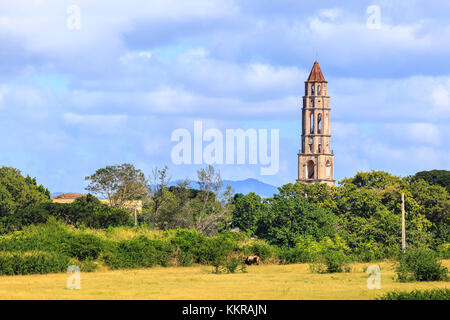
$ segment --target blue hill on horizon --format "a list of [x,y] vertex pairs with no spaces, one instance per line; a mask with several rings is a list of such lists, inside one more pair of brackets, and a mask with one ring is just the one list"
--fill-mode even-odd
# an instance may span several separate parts
[[[244,180],[236,180],[238,181],[223,179],[223,189],[225,189],[227,185],[231,186],[235,193],[239,193],[246,194],[253,192],[263,197],[272,197],[274,193],[279,192],[277,187],[260,181],[252,178],[248,178]],[[198,188],[198,184],[196,180],[191,180],[189,186],[192,188]],[[168,184],[171,186],[175,186],[178,182],[182,182],[184,180],[176,180]]]

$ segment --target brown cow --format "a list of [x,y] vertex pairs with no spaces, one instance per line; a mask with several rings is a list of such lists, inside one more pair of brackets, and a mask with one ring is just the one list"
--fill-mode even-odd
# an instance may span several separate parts
[[245,264],[250,265],[254,264],[259,265],[260,259],[260,257],[256,255],[252,256],[248,256],[245,260]]

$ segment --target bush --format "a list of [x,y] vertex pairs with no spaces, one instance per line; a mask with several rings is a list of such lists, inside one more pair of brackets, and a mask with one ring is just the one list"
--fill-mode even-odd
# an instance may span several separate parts
[[336,235],[333,237],[328,237],[328,236],[318,239],[317,239],[312,236],[301,236],[296,239],[296,248],[304,252],[304,257],[305,262],[309,262],[314,261],[321,255],[331,250],[337,251],[341,251],[345,253],[350,253],[350,250],[345,242],[340,236]]
[[330,249],[323,253],[319,255],[316,259],[310,266],[311,272],[322,273],[332,273],[349,272],[350,270],[348,263],[349,260],[343,251],[335,250]]
[[280,247],[276,249],[277,253],[277,254],[279,261],[280,264],[290,264],[301,263],[310,262],[310,255],[301,248],[296,247],[292,248],[286,247]]
[[383,259],[386,257],[386,253],[379,244],[372,240],[371,241],[363,243],[361,243],[358,247],[354,249],[354,254],[355,258],[359,261],[364,262],[378,261]]
[[34,226],[27,226],[24,230],[0,237],[0,251],[16,251],[20,252],[33,251],[41,251],[56,252],[77,259],[81,261],[89,259],[97,259],[103,249],[103,242],[99,237],[81,232],[76,232],[56,221],[53,217],[45,224]]
[[440,281],[448,279],[448,269],[442,266],[435,252],[429,249],[423,248],[417,248],[415,249],[409,249],[403,254],[401,256],[399,260],[399,265],[396,270],[398,280],[402,282],[411,281]]
[[70,265],[75,265],[80,267],[80,271],[83,272],[92,272],[96,270],[98,265],[95,261],[90,260],[80,261],[75,259],[71,259]]
[[[171,244],[175,249],[176,257],[178,264],[184,266],[188,266],[195,262],[197,263],[200,262],[200,248],[204,245],[206,241],[206,237],[194,230],[177,229],[174,236],[171,240]],[[165,234],[166,236],[171,232],[166,232]]]
[[177,262],[179,266],[190,266],[193,264],[194,260],[193,254],[191,252],[179,251],[176,257]]
[[70,257],[56,253],[39,251],[32,251],[30,252],[0,252],[0,275],[13,275],[40,274],[58,272],[64,272],[70,264]]
[[255,242],[249,245],[243,247],[242,250],[245,255],[256,255],[260,257],[262,261],[266,261],[272,258],[276,253],[276,247],[274,247],[268,244],[264,241],[255,241]]
[[437,251],[440,258],[445,259],[450,259],[450,243],[443,243],[437,247]]
[[171,246],[170,245],[159,240],[151,240],[143,236],[139,237],[131,240],[124,240],[117,242],[119,243],[112,244],[111,248],[104,254],[103,259],[107,265],[109,265],[112,269],[150,267],[157,265],[168,266],[170,259]]
[[233,239],[225,234],[226,235],[219,235],[213,238],[206,238],[206,241],[202,243],[198,253],[199,263],[217,266],[224,264],[229,254],[237,249],[237,243],[235,243]]
[[377,300],[450,300],[450,289],[445,288],[443,289],[435,289],[420,291],[422,290],[416,290],[409,292],[405,292],[397,291],[389,292],[380,297],[377,298]]
[[102,240],[94,235],[80,233],[78,234],[70,235],[63,240],[65,241],[61,243],[61,251],[65,254],[71,257],[76,258],[81,261],[88,260],[94,260],[98,258],[103,249],[104,245]]
[[231,255],[216,265],[214,265],[213,273],[217,274],[226,273],[233,274],[239,271],[243,273],[247,272],[245,264],[243,263],[244,259],[242,256],[238,255]]
[[70,225],[77,226],[83,225],[90,228],[100,229],[112,226],[132,225],[132,218],[129,212],[125,210],[116,208],[112,208],[106,205],[101,204],[99,200],[91,195],[87,195],[89,196],[76,199],[74,203],[70,204],[52,203],[42,203],[37,206],[30,206],[19,210],[13,214],[3,217],[0,222],[2,233],[18,230],[30,225],[44,223],[53,217],[60,221]]

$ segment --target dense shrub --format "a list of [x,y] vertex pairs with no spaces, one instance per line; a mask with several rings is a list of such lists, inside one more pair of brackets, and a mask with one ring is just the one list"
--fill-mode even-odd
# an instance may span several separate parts
[[68,256],[76,258],[81,261],[88,260],[93,260],[97,259],[102,251],[104,246],[104,242],[100,239],[94,235],[86,234],[78,233],[80,234],[71,234],[67,236],[61,244],[61,249],[58,249]]
[[314,262],[310,266],[312,272],[323,273],[333,273],[348,272],[351,270],[348,266],[349,259],[348,258],[343,251],[339,250],[328,249],[328,250],[322,253],[316,257]]
[[95,197],[89,194],[85,197],[77,198],[71,206],[76,214],[75,216],[61,216],[61,218],[69,224],[68,220],[72,220],[74,225],[84,225],[88,227],[97,229],[111,227],[126,225],[132,225],[132,218],[129,212],[122,209],[110,207],[102,203]]
[[175,230],[175,234],[171,240],[171,243],[175,250],[176,254],[176,258],[179,265],[184,266],[188,266],[194,263],[200,262],[200,248],[205,244],[207,238],[201,234],[194,230],[180,229]]
[[113,269],[124,268],[138,268],[151,267],[155,265],[167,266],[174,262],[180,265],[189,265],[193,263],[198,263],[210,265],[218,265],[225,263],[231,254],[239,251],[238,240],[242,236],[231,233],[226,233],[207,238],[194,230],[175,230],[158,235],[147,232],[143,232],[136,238],[137,230],[127,230],[131,239],[117,240],[108,239],[108,232],[104,232],[104,237],[94,233],[88,232],[83,229],[73,229],[52,218],[45,224],[28,226],[22,230],[6,235],[0,236],[0,251],[22,253],[33,251],[49,252],[68,257],[75,264],[80,266],[82,270],[91,271],[96,268],[98,261],[103,261]]
[[71,259],[70,265],[74,265],[80,267],[81,272],[92,272],[96,270],[98,266],[98,264],[96,261],[92,260],[88,260],[80,261],[76,259]]
[[337,218],[332,212],[321,207],[316,204],[298,198],[290,193],[281,193],[272,199],[268,199],[270,205],[267,211],[258,221],[258,228],[256,234],[261,238],[274,245],[294,247],[297,238],[302,235],[308,235],[319,238],[336,234],[335,225]]
[[211,265],[217,265],[224,262],[230,253],[238,250],[238,239],[242,236],[234,233],[223,233],[213,237],[207,237],[194,230],[178,229],[175,233],[171,240],[171,244],[175,251],[178,264],[184,266],[190,265],[193,263],[197,263]]
[[246,273],[247,271],[246,266],[243,261],[244,261],[244,257],[240,255],[234,255],[228,257],[216,265],[214,265],[213,273],[218,274],[226,273],[230,273],[232,274],[238,272]]
[[52,203],[42,203],[37,206],[31,206],[20,209],[14,214],[3,217],[0,222],[0,232],[5,233],[16,230],[20,230],[24,227],[30,225],[45,223],[52,217],[67,224],[75,226],[84,226],[97,229],[125,225],[132,225],[132,218],[129,212],[123,209],[113,208],[103,204],[95,197],[88,195],[89,196],[76,199],[74,203],[70,204]]
[[259,241],[254,241],[254,242],[243,247],[242,250],[245,255],[256,255],[260,257],[262,261],[266,261],[269,260],[275,256],[277,251],[276,247],[270,245],[264,241],[258,240]]
[[0,275],[35,274],[41,273],[39,274],[58,272],[64,272],[70,264],[70,257],[57,253],[38,251],[32,251],[30,252],[0,252]]
[[301,248],[296,247],[292,248],[288,247],[280,247],[275,251],[277,251],[277,255],[278,257],[279,263],[284,264],[290,264],[301,263],[310,262],[310,255]]
[[443,243],[437,247],[437,252],[440,258],[445,259],[450,259],[450,243]]
[[383,259],[392,254],[393,250],[389,251],[384,248],[379,244],[372,240],[367,242],[363,243],[358,247],[354,248],[353,252],[355,259],[359,261],[364,262],[378,261]]
[[23,231],[16,232],[12,234],[0,237],[0,251],[16,251],[20,252],[33,251],[41,251],[56,252],[77,259],[81,261],[89,259],[97,259],[102,251],[104,245],[102,240],[96,236],[80,232],[76,232],[56,221],[52,218],[47,224],[26,227]]
[[205,242],[203,242],[199,249],[198,263],[205,264],[216,266],[223,264],[231,252],[237,250],[237,244],[231,236],[224,234],[222,234],[212,238],[207,238]]
[[168,266],[170,259],[171,246],[170,245],[159,240],[152,240],[142,236],[137,238],[129,240],[123,240],[112,244],[103,257],[104,262],[113,269],[124,268],[133,268],[150,267],[157,265]]
[[448,276],[448,269],[442,266],[435,252],[429,249],[423,248],[415,248],[413,249],[408,249],[404,254],[400,256],[399,265],[396,270],[398,280],[403,282],[408,281],[436,281],[447,280]]
[[314,262],[314,263],[327,261],[329,255],[334,255],[333,252],[341,252],[337,255],[343,255],[344,257],[352,251],[347,246],[345,241],[340,236],[335,236],[332,238],[327,236],[320,239],[317,239],[309,235],[301,236],[296,239],[296,244],[294,248],[279,248],[277,251],[279,260],[282,264]]
[[444,288],[445,289],[440,289],[420,290],[416,290],[408,292],[400,291],[395,291],[389,292],[380,297],[377,298],[377,300],[450,300],[450,289]]

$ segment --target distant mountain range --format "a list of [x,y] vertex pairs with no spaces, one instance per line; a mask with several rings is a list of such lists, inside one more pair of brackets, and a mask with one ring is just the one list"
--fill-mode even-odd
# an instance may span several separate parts
[[[272,197],[274,193],[277,193],[278,189],[277,187],[260,181],[256,179],[248,178],[248,179],[237,181],[223,179],[223,188],[225,189],[227,185],[231,186],[235,193],[239,193],[246,194],[253,192],[263,197]],[[190,188],[198,188],[198,184],[197,181],[190,181]],[[168,185],[175,185],[179,182],[181,182],[184,180],[175,180]]]
[[[277,193],[278,189],[277,187],[260,181],[256,179],[249,178],[247,179],[238,181],[228,180],[223,180],[224,189],[228,185],[230,185],[236,194],[237,193],[247,194],[253,192],[263,197],[272,197],[274,193]],[[81,192],[57,192],[51,193],[51,197],[54,197],[63,193],[88,193],[85,191]],[[190,181],[190,188],[198,188],[197,181]],[[172,186],[175,185],[179,182],[181,182],[184,180],[175,180],[168,185]]]
[[223,180],[224,186],[229,185],[233,188],[235,193],[241,193],[245,194],[253,192],[263,197],[271,197],[278,192],[278,187],[262,182],[256,179],[249,179],[238,181],[227,180]]

